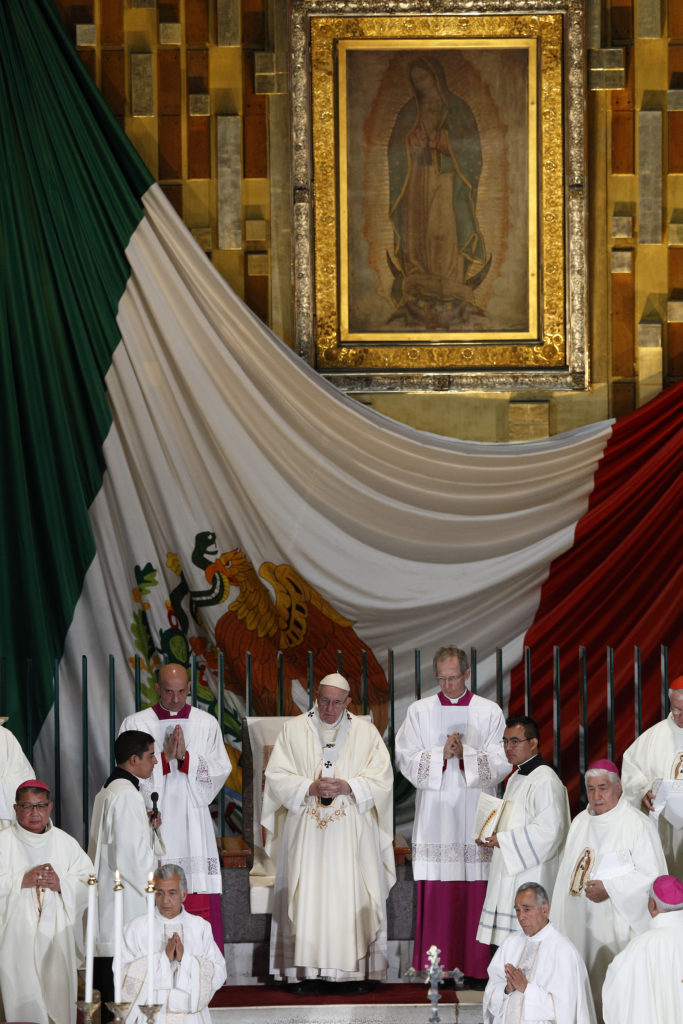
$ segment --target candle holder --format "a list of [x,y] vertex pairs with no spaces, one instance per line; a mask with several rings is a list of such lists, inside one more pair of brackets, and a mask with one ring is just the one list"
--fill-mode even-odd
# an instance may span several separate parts
[[76,1004],[77,1005],[77,1009],[82,1015],[86,1023],[86,1024],[90,1024],[94,1016],[101,1007],[101,999],[93,999],[93,1001],[78,1000]]
[[123,1024],[130,1010],[132,1003],[130,1002],[107,1002],[106,1006],[114,1016],[115,1024]]
[[148,1024],[153,1024],[159,1011],[162,1007],[162,1004],[139,1004],[138,1008],[144,1015]]

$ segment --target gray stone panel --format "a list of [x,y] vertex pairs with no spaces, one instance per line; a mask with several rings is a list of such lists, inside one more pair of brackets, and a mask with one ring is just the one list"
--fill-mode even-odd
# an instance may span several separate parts
[[659,38],[662,33],[662,0],[638,0],[636,7],[637,11],[637,34],[639,38]]
[[638,161],[639,243],[644,244],[656,244],[662,242],[662,122],[663,116],[660,111],[646,110],[638,113]]
[[218,249],[242,249],[242,217],[241,206],[242,182],[241,120],[238,116],[218,116],[217,121],[217,183],[218,205]]
[[216,10],[217,42],[218,46],[240,46],[241,36],[240,5],[240,0],[216,0]]
[[133,53],[130,58],[131,64],[131,112],[134,117],[154,116],[154,74],[153,53]]

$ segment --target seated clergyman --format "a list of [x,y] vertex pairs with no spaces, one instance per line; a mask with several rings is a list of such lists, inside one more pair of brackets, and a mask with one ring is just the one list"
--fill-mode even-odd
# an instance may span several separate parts
[[[210,924],[203,919],[184,910],[183,904],[187,895],[187,881],[183,869],[176,864],[168,864],[155,870],[154,952],[153,965],[154,974],[153,1003],[162,1005],[156,1020],[160,1024],[210,1024],[208,1005],[215,992],[226,981],[225,955],[215,943]],[[123,1000],[133,1003],[127,1021],[131,1024],[144,1024],[146,1017],[137,1007],[148,1003],[148,921],[146,913],[130,921],[124,930],[121,964],[114,957],[114,971],[121,969]]]
[[539,883],[524,882],[517,890],[513,907],[522,933],[512,933],[498,949],[489,967],[489,980],[485,990],[483,1005],[485,1024],[501,1024],[513,1021],[523,1024],[543,1021],[558,1024],[595,1024],[596,1017],[586,968],[574,945],[549,922],[549,900],[546,890]]

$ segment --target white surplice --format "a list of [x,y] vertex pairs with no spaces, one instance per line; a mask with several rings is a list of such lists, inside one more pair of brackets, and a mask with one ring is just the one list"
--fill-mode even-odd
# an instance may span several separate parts
[[[413,875],[415,879],[446,881],[478,881],[487,879],[492,850],[476,846],[471,834],[480,791],[495,795],[496,786],[511,771],[501,742],[506,723],[501,709],[492,701],[473,695],[469,704],[461,708],[462,721],[452,728],[451,709],[441,704],[438,694],[416,702],[409,707],[406,718],[396,735],[396,761],[401,772],[417,789],[412,844]],[[449,731],[457,731],[463,734],[463,771],[456,757],[448,759],[444,770],[443,745]]]
[[518,886],[523,882],[539,882],[551,895],[570,821],[570,815],[567,791],[550,765],[541,764],[525,776],[518,771],[509,779],[505,792],[505,802],[497,835],[500,848],[494,848],[485,900],[477,936],[478,941],[499,946],[509,934],[520,932],[514,909],[514,900]]
[[[156,1024],[210,1024],[211,1020],[208,1005],[216,990],[223,985],[226,977],[225,958],[214,941],[211,927],[205,920],[182,909],[176,917],[169,919],[162,916],[155,907],[154,918],[154,992],[153,1003],[161,1005]],[[147,975],[148,969],[147,918],[145,914],[128,923],[124,930],[121,969],[123,1000],[133,1004],[125,1020],[130,1024],[145,1024],[146,1018],[137,1006],[147,1003]],[[171,962],[165,952],[166,944],[174,932],[178,933],[184,948],[181,963]],[[113,965],[114,972],[118,964],[115,957]]]
[[[683,778],[683,729],[677,728],[670,713],[666,719],[647,730],[625,751],[622,763],[622,786],[627,799],[640,810],[643,796],[650,790],[655,779]],[[678,877],[683,876],[683,829],[675,828],[662,814],[659,818],[658,828],[669,872]]]
[[[266,849],[276,864],[276,873],[270,947],[271,971],[277,979],[320,976],[333,980],[386,977],[386,898],[395,880],[393,845],[393,775],[388,751],[377,729],[369,722],[344,711],[339,724],[329,728],[319,720],[317,707],[284,723],[268,762],[261,823],[267,832]],[[347,780],[353,793],[337,796],[328,807],[307,794],[311,783],[322,774]]]
[[[152,707],[125,718],[119,731],[138,730],[151,734],[155,740],[155,751],[158,762],[150,779],[141,781],[141,789],[147,805],[151,809],[151,792],[158,792],[166,852],[161,862],[179,864],[186,873],[189,893],[222,893],[222,883],[216,836],[209,808],[231,771],[231,766],[216,718],[201,709],[190,708],[188,718],[176,716],[159,718]],[[188,754],[187,770],[180,771],[176,758],[165,766],[162,752],[167,736],[177,724],[182,729]]]
[[[528,937],[522,933],[508,936],[496,953],[489,967],[489,980],[483,998],[484,1024],[595,1024],[596,1018],[586,968],[574,945],[550,923],[534,935]],[[507,994],[504,967],[509,963],[521,969],[524,973],[528,983],[524,993],[517,991]]]
[[113,917],[113,900],[114,870],[119,869],[123,887],[123,918],[124,924],[145,911],[146,904],[145,889],[149,877],[159,862],[154,850],[154,834],[150,824],[143,797],[133,783],[126,779],[115,778],[97,794],[93,808],[88,853],[97,867],[98,883],[98,923],[96,943],[96,957],[110,957],[114,954]]
[[[74,839],[50,823],[45,832],[35,835],[14,822],[0,833],[0,990],[6,1021],[31,1021],[37,1024],[76,1024],[77,971],[83,952],[83,913],[88,902],[87,881],[93,870],[93,864]],[[30,869],[49,862],[59,878],[61,893],[49,889],[21,888],[23,876]]]
[[679,1024],[683,1019],[683,910],[661,913],[651,919],[648,931],[634,938],[609,966],[603,988],[603,1016],[605,1024]]
[[[580,813],[571,824],[553,892],[550,916],[556,927],[572,941],[585,961],[589,973],[596,1010],[600,1014],[601,991],[608,965],[635,935],[647,930],[650,919],[647,906],[649,888],[656,877],[666,873],[666,863],[657,831],[645,815],[635,809],[622,794],[615,808],[597,816],[588,809]],[[587,879],[602,880],[609,896],[607,900],[595,904],[586,898],[584,886]]]
[[35,778],[35,772],[14,735],[4,726],[0,726],[0,829],[7,827],[10,822],[15,819],[14,806],[17,787],[24,782]]

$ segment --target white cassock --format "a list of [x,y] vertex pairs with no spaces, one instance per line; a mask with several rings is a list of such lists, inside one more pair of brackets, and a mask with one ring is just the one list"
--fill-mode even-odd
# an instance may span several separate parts
[[[650,790],[655,779],[683,779],[683,730],[676,726],[671,715],[666,719],[645,731],[624,753],[622,764],[622,784],[625,797],[640,810],[643,796]],[[683,876],[683,829],[676,828],[661,814],[658,821],[659,832],[669,872],[678,877]]]
[[[317,707],[284,723],[268,762],[261,822],[267,833],[266,849],[276,864],[270,952],[271,971],[277,979],[320,976],[333,980],[386,977],[386,898],[395,880],[393,845],[393,774],[388,751],[377,729],[369,722],[344,711],[339,724],[328,728],[319,719]],[[337,796],[329,806],[323,806],[318,798],[307,795],[310,784],[321,775],[347,780],[353,794]]]
[[605,1024],[677,1024],[683,1021],[683,910],[661,913],[651,920],[649,930],[633,939],[609,966],[603,988],[603,1017]]
[[143,797],[133,783],[124,778],[115,778],[96,795],[93,808],[88,853],[96,867],[98,879],[98,923],[95,956],[109,957],[114,955],[114,938],[112,924],[114,917],[113,900],[114,870],[119,869],[123,887],[123,918],[124,924],[146,911],[145,887],[149,876],[157,866],[158,860],[154,847],[154,834],[150,824]]
[[5,828],[15,817],[13,806],[15,802],[16,790],[21,783],[35,778],[35,774],[19,743],[12,733],[3,726],[0,726],[0,829]]
[[[174,863],[182,867],[187,877],[188,892],[220,894],[222,889],[220,864],[215,833],[209,808],[232,769],[216,719],[205,711],[187,706],[177,715],[172,715],[158,704],[125,718],[119,731],[138,730],[151,734],[155,741],[155,752],[158,762],[150,779],[141,781],[141,788],[147,807],[151,808],[151,792],[158,792],[166,854],[161,858],[163,863]],[[181,726],[188,754],[181,770],[176,759],[168,763],[162,753],[167,737],[177,724]]]
[[[0,988],[5,1015],[2,1020],[34,1022],[40,1024],[76,1024],[77,972],[83,949],[83,914],[88,902],[87,881],[94,868],[91,862],[74,838],[49,823],[46,831],[40,834],[29,833],[14,822],[0,833]],[[50,862],[59,878],[61,893],[49,889],[21,888],[23,876],[29,869]]]
[[[600,815],[584,810],[572,822],[559,868],[551,903],[551,920],[574,943],[588,967],[596,1010],[600,1013],[601,991],[608,965],[635,935],[646,931],[651,920],[647,907],[649,888],[656,877],[666,873],[666,864],[657,831],[645,815],[634,809],[622,795],[614,808]],[[588,879],[602,879],[610,899],[596,904],[586,898],[584,886]]]
[[532,760],[539,763],[527,774],[522,774],[524,765],[509,778],[505,792],[505,802],[497,832],[499,848],[494,848],[485,900],[477,936],[479,942],[500,945],[507,936],[520,930],[514,910],[515,893],[522,882],[538,882],[551,895],[570,821],[570,813],[567,792],[554,770],[539,757]]
[[[175,918],[166,919],[155,909],[154,979],[155,987],[153,1003],[161,1005],[156,1024],[210,1024],[209,1002],[218,988],[222,986],[226,977],[225,958],[214,941],[211,927],[205,920],[182,909]],[[147,1002],[147,972],[148,968],[147,919],[146,914],[128,923],[124,930],[121,971],[123,1000],[134,1003],[125,1019],[130,1024],[144,1024],[147,1018],[136,1007]],[[185,950],[180,963],[171,963],[165,952],[166,944],[174,932],[178,933]]]
[[[574,945],[550,923],[531,937],[521,933],[509,936],[497,951],[489,967],[489,980],[483,998],[484,1024],[586,1024],[595,1024],[596,1017],[586,968]],[[516,991],[505,995],[506,982],[504,968],[507,963],[520,968],[529,982],[524,993]]]

